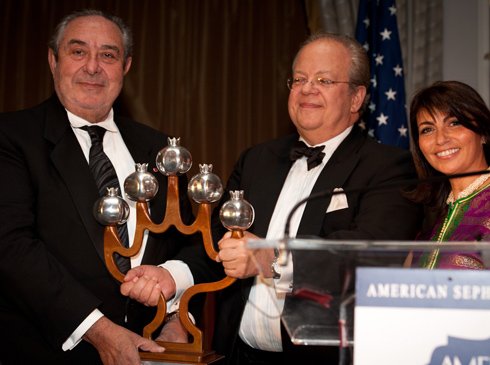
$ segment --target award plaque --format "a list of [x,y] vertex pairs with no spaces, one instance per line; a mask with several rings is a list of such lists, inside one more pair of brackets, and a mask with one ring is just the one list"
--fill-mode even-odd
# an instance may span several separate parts
[[[166,208],[165,217],[161,223],[156,223],[151,220],[147,202],[155,196],[158,190],[158,183],[155,177],[147,171],[148,164],[137,164],[135,172],[127,177],[124,184],[126,195],[132,200],[136,201],[136,228],[133,243],[129,248],[123,247],[116,227],[127,220],[129,209],[126,202],[117,195],[117,189],[109,188],[106,196],[98,200],[94,208],[94,213],[97,220],[106,226],[104,233],[104,252],[106,266],[113,277],[121,283],[125,276],[119,269],[113,255],[117,254],[127,258],[137,255],[141,249],[145,230],[155,233],[163,233],[172,226],[184,235],[201,234],[205,250],[209,258],[215,262],[217,253],[213,245],[211,230],[211,204],[219,200],[224,192],[219,177],[212,173],[212,165],[200,165],[200,173],[189,180],[188,194],[199,205],[195,221],[190,225],[183,224],[181,217],[179,199],[178,175],[184,174],[191,168],[192,160],[190,153],[180,145],[180,139],[168,138],[168,145],[159,152],[156,159],[156,164],[159,171],[168,177]],[[222,357],[209,348],[209,339],[205,340],[203,331],[190,320],[188,305],[191,298],[200,293],[209,293],[221,290],[232,284],[236,279],[227,276],[217,282],[197,284],[187,289],[181,297],[179,309],[179,319],[191,338],[189,343],[157,342],[166,349],[161,353],[140,352],[141,359],[153,364],[164,363],[211,364]],[[231,192],[231,200],[225,203],[220,213],[223,225],[232,231],[233,237],[241,237],[243,229],[247,229],[252,224],[254,215],[253,208],[243,199],[243,191]],[[167,314],[166,299],[161,295],[158,302],[156,314],[153,320],[144,327],[142,336],[151,340],[153,334],[164,322]]]

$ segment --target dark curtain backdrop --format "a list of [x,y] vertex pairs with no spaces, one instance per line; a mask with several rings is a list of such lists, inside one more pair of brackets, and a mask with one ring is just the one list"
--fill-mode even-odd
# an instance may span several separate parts
[[181,138],[181,143],[192,152],[194,164],[191,174],[196,173],[198,163],[212,163],[217,174],[225,181],[241,151],[254,144],[288,133],[293,130],[287,111],[288,90],[286,84],[294,54],[308,32],[303,0],[29,0],[0,0],[0,112],[15,110],[36,105],[51,95],[53,91],[51,75],[47,63],[47,42],[60,18],[71,11],[86,8],[96,8],[116,14],[125,20],[133,30],[135,43],[132,68],[125,80],[123,92],[117,104],[124,112],[139,121]]

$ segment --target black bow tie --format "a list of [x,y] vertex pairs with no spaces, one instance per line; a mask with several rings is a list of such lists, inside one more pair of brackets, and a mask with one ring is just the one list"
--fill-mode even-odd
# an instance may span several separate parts
[[323,151],[324,147],[323,145],[315,147],[308,147],[304,142],[300,141],[296,141],[293,147],[290,152],[290,160],[294,161],[304,156],[307,157],[307,165],[309,170],[319,165],[322,161],[325,154]]

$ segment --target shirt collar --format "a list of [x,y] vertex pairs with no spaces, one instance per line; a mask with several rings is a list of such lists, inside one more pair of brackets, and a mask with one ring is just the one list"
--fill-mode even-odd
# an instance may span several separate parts
[[[111,132],[118,132],[118,129],[114,121],[113,109],[111,109],[106,118],[107,119],[95,124],[102,127]],[[70,124],[73,128],[80,128],[87,125],[94,125],[94,123],[91,123],[65,109],[67,113]]]

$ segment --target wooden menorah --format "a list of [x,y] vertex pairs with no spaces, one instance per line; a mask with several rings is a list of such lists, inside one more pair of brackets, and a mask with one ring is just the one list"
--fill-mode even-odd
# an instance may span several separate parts
[[[179,139],[169,139],[169,146],[161,150],[157,157],[157,166],[161,172],[168,176],[166,207],[165,217],[162,222],[156,223],[151,220],[149,213],[147,201],[154,197],[148,191],[142,190],[130,198],[136,201],[136,228],[133,243],[129,248],[124,247],[119,239],[115,220],[105,220],[106,227],[104,234],[104,252],[106,266],[113,277],[123,283],[124,275],[119,269],[114,258],[114,253],[129,258],[138,254],[141,249],[145,230],[155,233],[163,233],[173,226],[184,235],[192,235],[199,232],[202,237],[203,244],[208,257],[215,261],[218,254],[214,248],[211,231],[211,203],[219,199],[222,193],[222,187],[213,182],[209,191],[195,191],[199,205],[195,220],[191,225],[187,225],[182,222],[179,201],[178,175],[185,169],[189,169],[191,164],[186,158],[187,151],[178,145]],[[203,331],[194,324],[189,315],[189,301],[197,294],[214,292],[224,289],[233,283],[235,279],[227,276],[217,282],[196,284],[185,291],[180,301],[179,312],[179,318],[183,326],[190,334],[191,340],[187,343],[159,342],[167,351],[160,353],[140,352],[142,360],[149,360],[155,362],[167,362],[197,364],[208,364],[214,362],[222,357],[209,348],[203,336]],[[151,339],[155,331],[163,325],[167,314],[166,299],[162,294],[158,302],[156,314],[152,321],[144,327],[142,336]],[[210,174],[212,165],[201,165],[201,174]],[[137,173],[148,174],[146,165],[137,164]],[[232,226],[233,237],[239,237],[241,232],[237,226]],[[206,178],[196,186],[206,186]],[[99,203],[100,211],[103,216],[103,203]],[[253,210],[250,218],[253,222]],[[123,203],[128,204],[121,199]]]

